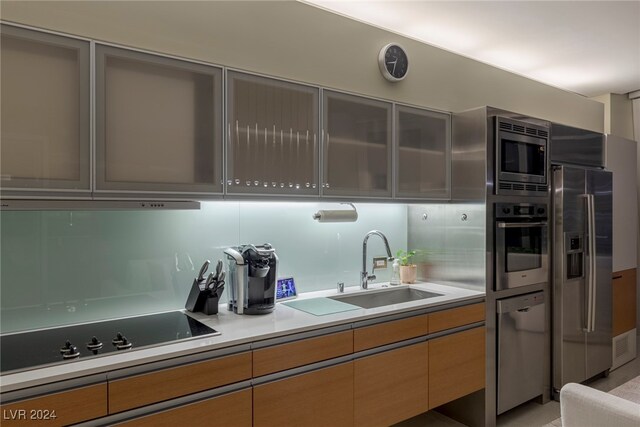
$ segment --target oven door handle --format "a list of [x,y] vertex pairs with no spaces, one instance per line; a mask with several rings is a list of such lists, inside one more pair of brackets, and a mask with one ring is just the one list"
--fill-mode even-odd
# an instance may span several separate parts
[[546,222],[527,222],[523,223],[503,222],[498,222],[496,223],[498,228],[520,228],[539,227],[543,227],[548,225],[548,223]]

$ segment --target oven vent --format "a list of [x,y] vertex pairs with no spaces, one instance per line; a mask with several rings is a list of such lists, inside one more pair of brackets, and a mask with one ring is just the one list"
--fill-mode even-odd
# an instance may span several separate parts
[[509,123],[503,122],[499,122],[499,128],[505,130],[512,130],[512,125]]
[[502,190],[509,190],[524,191],[525,189],[525,184],[511,183],[506,183],[500,182],[499,185],[499,189]]
[[498,126],[500,130],[504,130],[514,132],[545,138],[548,138],[548,131],[537,127],[529,126],[525,124],[512,123],[499,120],[498,122]]
[[548,190],[547,185],[526,184],[499,182],[498,188],[501,190],[526,191],[529,192],[547,192]]
[[612,364],[611,371],[626,363],[636,358],[636,330],[635,328],[612,338],[613,343],[612,348]]

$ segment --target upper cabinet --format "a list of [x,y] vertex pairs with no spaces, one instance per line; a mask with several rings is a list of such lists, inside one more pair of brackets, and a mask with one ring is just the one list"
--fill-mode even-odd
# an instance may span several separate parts
[[36,193],[54,195],[53,191],[72,193],[76,196],[90,196],[90,135],[89,42],[71,38],[9,26],[2,24],[0,55],[1,97],[0,136],[1,181],[3,194],[29,189],[31,195]]
[[329,196],[380,197],[390,198],[392,194],[392,175],[391,171],[392,161],[392,104],[381,101],[324,90],[323,95],[323,131],[324,135],[323,148],[323,194]]
[[450,193],[450,115],[243,72],[228,70],[209,64],[2,24],[0,57],[1,99],[0,131],[1,193],[2,198],[111,198],[198,199],[251,196],[309,197],[359,199],[447,200]]
[[237,72],[229,71],[227,75],[227,194],[319,195],[319,123],[318,100],[319,92],[317,88]]
[[142,193],[149,192],[167,195],[176,194],[203,197],[223,191],[222,168],[222,69],[212,66],[108,46],[96,45],[96,192],[125,193]]
[[395,111],[395,128],[396,138],[395,169],[396,197],[400,198],[423,199],[449,199],[450,159],[450,115],[421,109],[397,105]]

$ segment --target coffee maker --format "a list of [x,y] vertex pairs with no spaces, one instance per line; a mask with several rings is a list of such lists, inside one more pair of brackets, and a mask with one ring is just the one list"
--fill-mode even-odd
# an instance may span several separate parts
[[278,258],[271,244],[266,244],[256,246],[249,244],[228,248],[223,252],[227,255],[228,265],[228,282],[230,286],[228,309],[238,314],[266,314],[272,312],[275,307],[275,296]]

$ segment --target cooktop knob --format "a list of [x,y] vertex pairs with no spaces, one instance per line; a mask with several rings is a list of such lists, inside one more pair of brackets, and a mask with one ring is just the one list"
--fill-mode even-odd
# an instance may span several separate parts
[[502,210],[503,213],[505,214],[509,214],[511,211],[511,209],[506,207],[505,206]]
[[132,343],[128,341],[126,337],[122,336],[122,341],[118,344],[116,346],[117,349],[120,350],[129,349],[132,347]]
[[116,338],[115,337],[112,341],[113,344],[117,346],[117,345],[122,343],[123,339],[125,338],[120,331],[119,333],[118,331]]
[[103,347],[103,343],[98,340],[96,336],[93,336],[90,342],[86,345],[88,350],[96,351],[102,348]]
[[70,345],[67,352],[63,353],[63,358],[66,359],[72,359],[77,358],[81,355],[80,354],[76,346],[72,345]]
[[540,208],[537,209],[537,213],[540,214],[544,214],[545,212],[545,208],[540,207]]
[[60,349],[60,353],[63,354],[68,353],[70,350],[72,346],[71,342],[68,339]]

